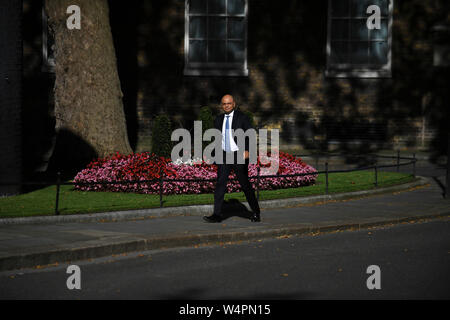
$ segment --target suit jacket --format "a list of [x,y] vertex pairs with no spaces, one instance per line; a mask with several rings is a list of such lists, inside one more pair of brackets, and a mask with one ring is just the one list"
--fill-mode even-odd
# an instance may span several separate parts
[[[245,133],[245,131],[251,128],[253,128],[249,119],[248,116],[238,110],[235,109],[234,112],[232,124],[232,130],[243,129]],[[225,114],[223,113],[215,118],[214,123],[214,127],[219,130],[222,131],[222,127]],[[249,152],[249,140],[247,137],[245,140],[245,150]],[[234,140],[237,145],[237,137],[234,137]],[[243,150],[239,150],[239,153],[243,152]]]

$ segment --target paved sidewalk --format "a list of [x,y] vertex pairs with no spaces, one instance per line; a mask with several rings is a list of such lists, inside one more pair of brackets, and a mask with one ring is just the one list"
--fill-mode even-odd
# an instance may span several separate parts
[[37,224],[0,224],[0,271],[80,260],[136,251],[233,241],[238,241],[319,232],[325,232],[349,229],[357,229],[439,217],[446,219],[450,218],[450,200],[443,199],[441,186],[433,179],[428,179],[420,185],[406,190],[368,196],[359,199],[333,200],[318,204],[313,203],[281,208],[264,209],[261,214],[262,223],[253,223],[241,214],[230,217],[219,224],[209,224],[204,222],[198,212],[192,215],[174,216],[163,216],[156,218],[140,218],[130,221],[102,222],[95,221],[87,222],[48,222]]

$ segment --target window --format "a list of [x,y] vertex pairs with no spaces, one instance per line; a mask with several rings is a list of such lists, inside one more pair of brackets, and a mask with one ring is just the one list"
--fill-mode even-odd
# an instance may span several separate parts
[[[327,65],[326,76],[333,77],[360,77],[364,78],[391,77],[391,43],[392,35],[391,31],[392,25],[393,0],[329,0],[328,13]],[[373,24],[374,20],[378,22]]]
[[184,75],[212,75],[235,76],[248,76],[247,63],[247,0],[186,0],[185,35],[185,64]]

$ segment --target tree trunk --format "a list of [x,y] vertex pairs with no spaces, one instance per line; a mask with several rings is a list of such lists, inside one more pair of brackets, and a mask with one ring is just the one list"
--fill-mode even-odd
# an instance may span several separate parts
[[109,20],[109,10],[107,0],[77,0],[76,4],[80,9],[80,18],[81,29],[68,30],[66,22],[72,13],[66,13],[67,8],[74,3],[70,0],[46,0],[45,5],[50,31],[54,33],[55,45],[55,85],[54,89],[56,128],[57,137],[55,149],[50,164],[53,168],[58,170],[70,168],[78,169],[97,156],[102,157],[118,152],[128,154],[132,152],[128,140],[122,100],[122,94],[117,69],[116,58]]

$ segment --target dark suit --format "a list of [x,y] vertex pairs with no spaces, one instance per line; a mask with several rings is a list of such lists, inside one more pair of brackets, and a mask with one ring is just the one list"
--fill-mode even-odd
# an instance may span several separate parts
[[[223,164],[218,164],[218,169],[217,173],[218,177],[214,197],[214,215],[220,216],[226,190],[227,181],[232,169],[235,173],[242,189],[253,212],[259,214],[260,210],[253,188],[248,179],[248,159],[246,159],[245,164],[237,164],[237,157],[244,157],[244,151],[249,151],[249,142],[246,138],[245,145],[245,150],[240,150],[232,152],[234,161],[234,164],[226,164],[226,152],[223,150]],[[234,111],[231,129],[234,130],[241,129],[245,130],[252,128],[249,118],[243,113],[235,109]],[[222,132],[223,122],[225,114],[222,114],[215,118],[214,125],[216,129]],[[237,144],[237,138],[234,136],[235,143]]]

